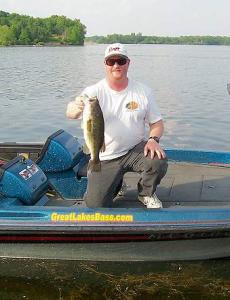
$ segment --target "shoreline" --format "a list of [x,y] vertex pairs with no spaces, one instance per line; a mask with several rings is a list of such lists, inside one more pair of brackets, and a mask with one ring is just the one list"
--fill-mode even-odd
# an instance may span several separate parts
[[[29,45],[0,45],[0,48],[9,47],[21,48],[22,47],[62,47],[81,47],[88,46],[103,45],[107,45],[111,43],[100,43],[90,42],[86,42],[82,45],[77,45],[65,44],[67,45],[59,44],[53,44],[35,45],[37,44],[33,45],[27,44]],[[161,45],[180,46],[224,46],[229,47],[230,45],[222,44],[181,44],[159,43],[124,43],[122,44],[129,45]]]
[[2,47],[20,47],[18,48],[23,47],[83,47],[84,45],[85,44],[81,45],[77,45],[65,44],[67,45],[59,44],[42,44],[44,45],[36,44],[32,45],[28,44],[29,45],[0,45],[0,49]]

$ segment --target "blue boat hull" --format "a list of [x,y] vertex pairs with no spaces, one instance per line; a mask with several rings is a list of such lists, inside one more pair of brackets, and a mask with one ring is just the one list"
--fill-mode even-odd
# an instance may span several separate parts
[[[0,233],[0,257],[48,259],[71,260],[116,261],[162,261],[208,259],[229,257],[230,251],[230,209],[212,208],[185,208],[154,210],[148,211],[144,209],[102,209],[94,210],[85,208],[79,209],[45,208],[41,210],[33,207],[28,211],[24,209],[1,211],[0,215],[4,217],[4,221],[1,216]],[[98,214],[104,217],[109,216],[114,218],[132,216],[129,222],[125,222],[97,221],[89,219]],[[74,221],[77,216],[84,216],[86,220]],[[56,219],[58,214],[64,221],[53,220],[55,214]]]
[[[203,182],[198,182],[204,194],[203,201],[188,202],[189,198],[193,199],[193,185],[183,199],[192,205],[185,206],[173,200],[171,204],[164,203],[164,209],[146,209],[140,206],[90,209],[84,206],[81,198],[87,184],[87,178],[75,176],[81,154],[79,146],[79,153],[75,153],[72,143],[70,151],[63,152],[66,156],[66,161],[50,160],[40,158],[37,165],[31,160],[21,161],[17,158],[2,171],[0,187],[2,195],[0,201],[0,257],[72,260],[115,261],[159,261],[209,259],[230,257],[230,210],[228,188],[230,157],[230,152],[201,151],[170,149],[166,150],[170,164],[183,165],[184,174],[179,174],[182,179],[187,172],[187,166],[215,166],[216,169],[210,168],[210,178],[214,177],[213,172],[217,170],[216,181],[206,180],[205,187]],[[17,156],[22,152],[27,152],[29,157],[37,151],[41,151],[42,146],[13,144],[0,144],[0,153],[9,153]],[[59,193],[59,199],[55,202],[49,196],[48,184]],[[197,188],[196,177],[180,185],[185,186],[192,184]],[[170,192],[171,188],[167,183],[163,190],[163,196]],[[219,194],[220,198],[219,202],[211,196]],[[14,197],[16,184],[9,185],[12,181],[19,186]],[[57,144],[60,140],[56,133],[54,137]],[[65,139],[70,139],[75,143],[73,138],[65,134]],[[55,164],[56,171],[52,173],[52,164]],[[63,144],[68,146],[69,142],[64,140]],[[50,152],[44,152],[45,158]],[[207,201],[206,197],[210,197],[212,201]],[[56,144],[51,149],[57,150]],[[47,205],[47,201],[52,204]]]

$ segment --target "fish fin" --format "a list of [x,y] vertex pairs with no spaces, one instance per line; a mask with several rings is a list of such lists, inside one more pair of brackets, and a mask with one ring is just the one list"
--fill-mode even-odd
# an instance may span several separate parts
[[83,152],[86,154],[90,154],[90,151],[86,143],[84,143],[83,146]]
[[86,123],[87,129],[87,131],[90,132],[92,131],[92,120],[90,119],[88,120],[87,121],[87,125]]
[[95,172],[100,172],[101,170],[101,164],[100,160],[96,161],[94,160],[90,160],[88,163],[88,171]]
[[104,152],[106,149],[104,141],[103,144],[100,150],[100,152]]

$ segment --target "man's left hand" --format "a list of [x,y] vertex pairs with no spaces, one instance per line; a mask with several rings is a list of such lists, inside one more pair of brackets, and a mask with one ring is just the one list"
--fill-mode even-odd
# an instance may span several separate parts
[[144,148],[144,155],[147,156],[150,151],[150,155],[151,159],[153,159],[156,153],[156,155],[157,155],[159,159],[163,159],[166,158],[166,155],[164,151],[156,141],[152,139],[148,140]]

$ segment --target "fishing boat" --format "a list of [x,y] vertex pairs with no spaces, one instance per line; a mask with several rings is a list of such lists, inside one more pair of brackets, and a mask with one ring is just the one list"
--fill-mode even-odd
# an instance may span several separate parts
[[221,258],[230,257],[230,152],[205,151],[174,149],[166,149],[169,162],[168,172],[157,189],[156,193],[164,205],[162,209],[146,209],[137,199],[137,190],[136,185],[140,175],[136,173],[126,173],[122,186],[122,192],[118,192],[114,200],[114,207],[90,209],[86,207],[83,198],[87,185],[86,167],[89,157],[82,151],[82,146],[78,139],[62,129],[49,136],[44,143],[0,143],[0,258],[30,258],[46,260],[119,261],[161,261],[194,260]]

